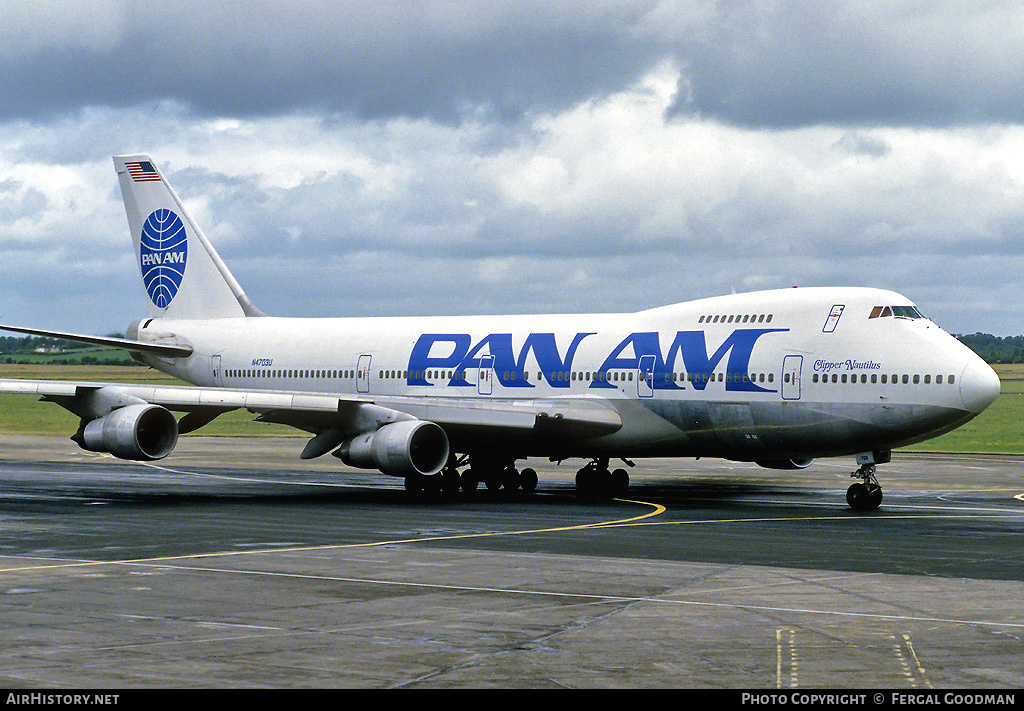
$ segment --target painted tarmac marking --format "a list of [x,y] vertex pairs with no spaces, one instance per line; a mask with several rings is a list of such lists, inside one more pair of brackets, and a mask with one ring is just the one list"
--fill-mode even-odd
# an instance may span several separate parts
[[[437,536],[348,544],[337,544],[189,554],[148,558],[104,561],[80,561],[0,569],[0,573],[15,573],[57,571],[89,567],[133,565],[166,569],[234,575],[251,575],[454,591],[565,598],[605,603],[654,603],[715,609],[726,609],[773,613],[800,614],[858,619],[940,623],[998,628],[1024,629],[1024,623],[859,612],[684,600],[661,597],[608,595],[604,594],[461,585],[279,572],[275,571],[183,565],[171,565],[170,562],[259,555],[380,547],[427,542],[522,535],[580,530],[597,530],[628,526],[646,526],[835,520],[858,521],[863,518],[848,515],[655,522],[647,520],[666,511],[664,506],[647,502],[620,500],[626,503],[650,506],[652,511],[634,517],[552,528]],[[931,514],[886,517],[909,519],[935,517]],[[942,518],[978,518],[978,516],[947,516]]]
[[666,508],[659,504],[621,499],[615,499],[620,502],[652,507],[652,511],[628,518],[549,528],[446,535],[346,544],[332,544],[270,548],[236,551],[221,551],[135,559],[124,559],[105,561],[94,560],[5,568],[0,568],[0,573],[54,570],[109,565],[153,564],[179,560],[195,560],[219,557],[277,554],[317,551],[380,547],[405,544],[493,537],[518,536],[545,533],[611,528],[633,524],[665,512]]

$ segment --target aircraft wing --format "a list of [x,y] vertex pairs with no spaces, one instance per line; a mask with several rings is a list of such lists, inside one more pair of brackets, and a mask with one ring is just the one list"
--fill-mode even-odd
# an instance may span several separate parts
[[193,431],[223,412],[242,408],[259,415],[258,420],[285,424],[312,432],[330,429],[351,432],[371,431],[389,422],[414,419],[429,421],[441,426],[471,431],[477,429],[529,432],[580,437],[594,437],[618,431],[622,423],[617,411],[597,398],[555,398],[531,400],[486,400],[470,398],[363,397],[318,393],[217,388],[17,379],[0,379],[0,393],[38,395],[42,400],[55,402],[85,419],[101,417],[128,403],[150,403],[171,410],[189,413],[181,421],[181,432]]

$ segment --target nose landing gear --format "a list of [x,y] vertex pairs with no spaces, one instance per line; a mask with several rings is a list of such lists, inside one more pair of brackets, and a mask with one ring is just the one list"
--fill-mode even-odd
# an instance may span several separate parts
[[861,466],[849,476],[861,479],[861,482],[853,484],[848,488],[846,496],[849,506],[856,511],[870,511],[878,508],[883,498],[882,490],[875,475],[876,469],[876,463],[884,463],[890,461],[890,452],[870,452],[857,455],[857,461]]

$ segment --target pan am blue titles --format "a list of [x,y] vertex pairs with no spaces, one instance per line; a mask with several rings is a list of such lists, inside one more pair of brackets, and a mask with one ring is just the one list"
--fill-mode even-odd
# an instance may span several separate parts
[[127,459],[152,460],[168,456],[181,433],[194,431],[228,410],[247,408],[261,421],[288,424],[312,435],[300,456],[307,459],[331,453],[346,464],[405,478],[409,489],[535,488],[537,474],[516,464],[529,457],[584,460],[576,485],[583,490],[619,494],[628,484],[627,472],[609,463],[645,457],[718,457],[785,469],[805,468],[817,457],[852,456],[859,465],[846,498],[855,510],[876,509],[883,496],[874,472],[894,448],[935,437],[968,422],[996,399],[1000,382],[989,365],[925,317],[904,295],[866,287],[789,289],[709,298],[632,313],[552,315],[306,319],[268,317],[251,302],[148,155],[113,157],[148,301],[148,316],[131,323],[123,340],[11,326],[4,329],[126,348],[135,359],[192,384],[184,387],[7,379],[0,381],[0,392],[34,394],[72,411],[82,422],[72,439],[82,447]]

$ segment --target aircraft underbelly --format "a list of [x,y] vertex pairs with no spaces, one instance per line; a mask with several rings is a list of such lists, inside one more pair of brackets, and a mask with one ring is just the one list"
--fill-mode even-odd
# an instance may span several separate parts
[[748,460],[798,456],[835,456],[876,449],[897,447],[932,437],[960,426],[973,415],[962,410],[928,405],[867,404],[798,402],[738,402],[648,401],[639,406],[649,412],[646,416],[636,411],[637,401],[615,403],[623,419],[623,427],[619,432],[588,443],[592,449],[621,453],[628,450],[627,456],[704,456]]

